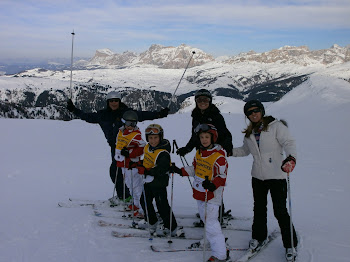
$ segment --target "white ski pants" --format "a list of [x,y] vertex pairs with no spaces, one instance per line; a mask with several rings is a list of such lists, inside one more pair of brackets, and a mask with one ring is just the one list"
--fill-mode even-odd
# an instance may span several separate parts
[[203,201],[197,200],[198,209],[200,216],[201,220],[206,224],[205,231],[206,229],[206,237],[210,245],[212,251],[211,255],[221,260],[226,259],[226,249],[225,238],[222,232],[220,224],[218,219],[219,205],[210,203],[207,203],[207,213],[205,219],[205,202]]
[[142,210],[142,208],[140,204],[140,200],[143,189],[143,181],[141,176],[138,172],[137,168],[130,169],[126,168],[122,168],[123,173],[125,176],[125,181],[126,185],[129,189],[130,193],[131,194],[133,198],[134,204],[136,206]]

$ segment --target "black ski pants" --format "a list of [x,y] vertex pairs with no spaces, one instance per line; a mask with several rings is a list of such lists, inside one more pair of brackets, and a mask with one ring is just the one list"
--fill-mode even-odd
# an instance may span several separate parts
[[[113,184],[116,183],[115,186],[116,191],[119,199],[123,199],[124,182],[122,170],[121,168],[117,168],[117,163],[115,159],[114,160],[115,152],[115,148],[113,147],[111,147],[111,152],[112,162],[110,166],[109,173],[110,171],[110,177],[112,181]],[[125,198],[126,198],[130,197],[130,193],[128,188],[125,184]],[[114,179],[118,178],[117,179],[117,180]]]
[[[153,187],[146,183],[144,186],[148,215],[150,225],[154,225],[158,221],[156,213],[153,204],[153,200],[155,200],[156,206],[159,214],[163,221],[165,228],[170,229],[170,208],[167,196],[167,188],[165,187],[157,188],[159,187]],[[142,194],[140,202],[142,207],[144,211],[146,220],[147,220],[147,216],[144,195]],[[177,226],[177,222],[172,211],[172,220],[171,231],[175,230]]]
[[[267,223],[267,197],[269,190],[271,197],[274,211],[274,215],[278,221],[282,236],[282,239],[284,247],[287,248],[291,247],[290,221],[290,217],[286,206],[287,192],[287,183],[285,179],[277,179],[265,180],[263,181],[252,177],[252,184],[254,203],[254,216],[252,228],[252,238],[257,240],[262,241],[266,239],[268,234]],[[293,236],[294,246],[296,247],[298,243],[295,230],[293,225]]]

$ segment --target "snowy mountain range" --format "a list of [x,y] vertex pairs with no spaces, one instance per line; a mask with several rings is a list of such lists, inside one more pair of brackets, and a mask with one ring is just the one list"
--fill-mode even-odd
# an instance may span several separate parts
[[72,79],[74,83],[70,91],[70,70],[51,70],[40,68],[31,69],[17,74],[0,76],[0,116],[12,118],[36,118],[67,119],[71,117],[65,108],[66,99],[72,95],[73,102],[84,111],[95,111],[106,107],[105,96],[109,91],[116,90],[122,93],[123,101],[134,109],[155,110],[168,106],[171,97],[181,78],[188,63],[188,68],[170,107],[173,113],[189,104],[183,102],[193,96],[194,92],[200,88],[207,88],[216,96],[231,98],[245,101],[249,99],[259,99],[264,102],[270,102],[277,101],[294,88],[308,80],[313,75],[318,75],[350,81],[350,46],[342,47],[335,45],[328,49],[311,51],[306,46],[296,47],[288,46],[262,53],[252,51],[231,57],[222,57],[215,59],[201,50],[183,44],[177,47],[167,47],[159,45],[153,45],[146,51],[139,54],[127,51],[121,54],[117,54],[108,49],[97,50],[94,56],[89,60],[80,60],[75,62]]

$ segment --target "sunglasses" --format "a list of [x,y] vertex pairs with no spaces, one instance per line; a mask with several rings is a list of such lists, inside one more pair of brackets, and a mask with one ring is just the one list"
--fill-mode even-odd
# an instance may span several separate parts
[[151,127],[153,128],[148,128],[145,130],[145,134],[147,135],[151,135],[153,134],[157,135],[161,133],[161,131],[157,128]]
[[196,101],[198,103],[203,103],[201,102],[205,103],[209,103],[210,101],[210,99],[206,97],[202,98],[197,98]]
[[247,116],[249,116],[253,113],[257,113],[261,112],[261,109],[257,108],[255,109],[254,109],[247,111]]
[[124,122],[125,126],[127,126],[136,127],[137,123],[136,121],[126,121]]
[[110,99],[107,101],[112,102],[120,102],[120,99]]

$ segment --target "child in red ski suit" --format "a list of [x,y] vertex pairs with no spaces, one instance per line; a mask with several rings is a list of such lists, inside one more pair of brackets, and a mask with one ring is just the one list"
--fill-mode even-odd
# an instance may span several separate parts
[[218,134],[216,129],[213,125],[207,124],[201,124],[196,128],[196,132],[199,137],[202,146],[197,151],[193,162],[193,166],[185,167],[180,169],[173,164],[171,170],[173,173],[178,173],[182,176],[190,176],[194,177],[193,186],[193,198],[197,200],[198,209],[201,219],[205,222],[206,237],[211,246],[212,254],[208,261],[225,261],[227,256],[226,249],[225,238],[222,232],[220,224],[217,217],[218,215],[218,209],[222,202],[223,191],[226,181],[228,165],[226,158],[226,153],[221,146],[215,143],[217,140]]
[[[140,200],[141,196],[143,187],[143,182],[141,177],[138,172],[137,165],[143,153],[144,148],[146,144],[144,140],[142,139],[140,130],[137,126],[137,114],[133,111],[128,111],[123,114],[123,119],[124,125],[119,130],[116,140],[116,148],[115,159],[117,162],[117,167],[122,169],[122,171],[125,177],[125,183],[129,190],[133,198],[134,210],[140,209],[141,214],[142,207],[141,209]],[[135,215],[139,215],[139,212],[135,212],[134,216]],[[127,208],[132,209],[132,204]]]

